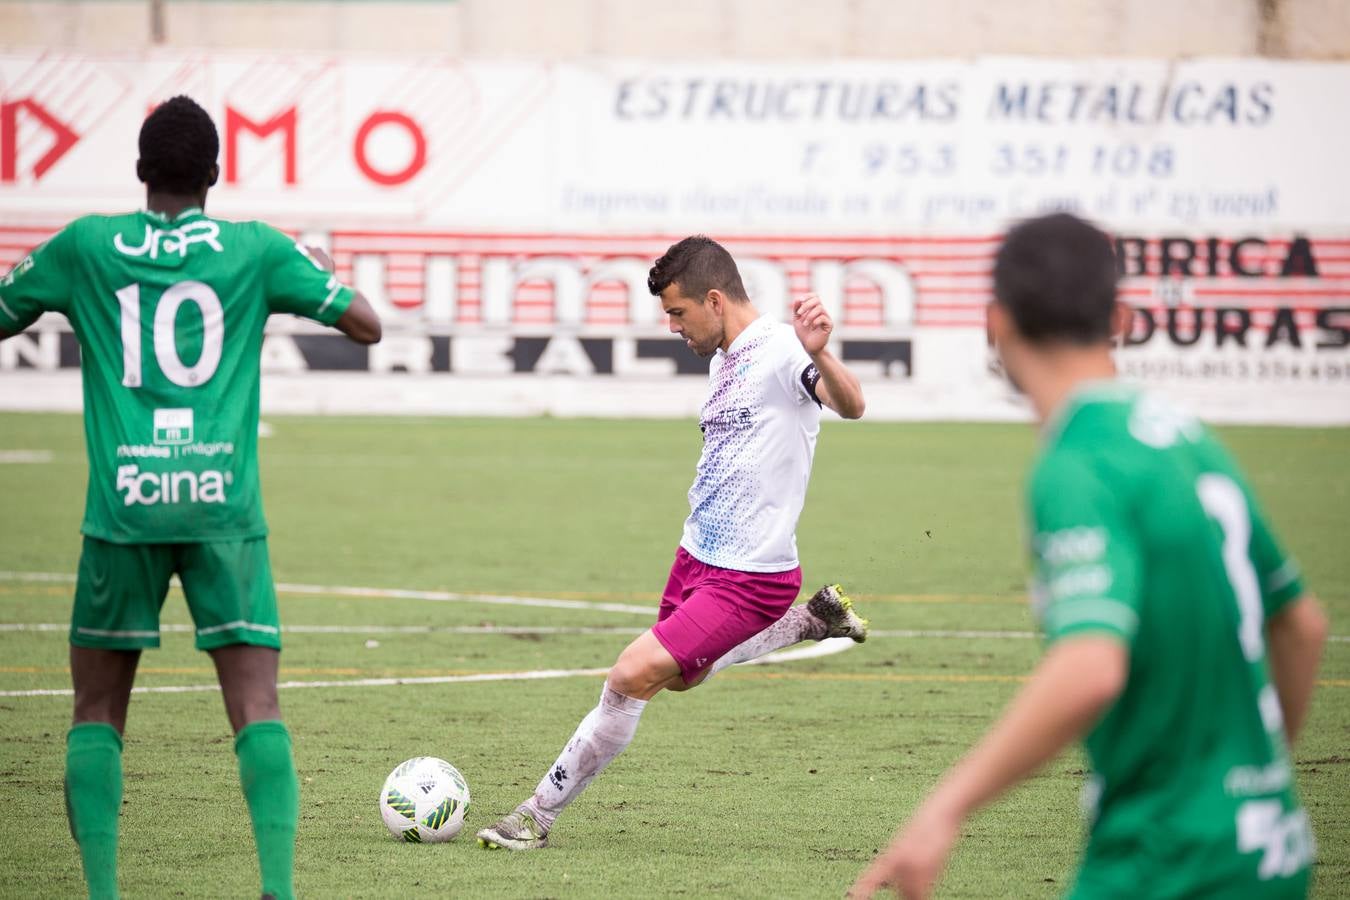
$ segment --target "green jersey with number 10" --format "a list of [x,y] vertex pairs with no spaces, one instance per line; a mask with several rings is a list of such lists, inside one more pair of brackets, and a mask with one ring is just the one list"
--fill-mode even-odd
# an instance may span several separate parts
[[83,533],[114,543],[166,543],[245,539],[266,535],[257,471],[260,358],[264,326],[270,313],[294,313],[332,326],[346,310],[354,294],[323,269],[294,241],[264,223],[221,221],[190,208],[172,220],[151,212],[79,218],[42,245],[0,281],[0,329],[17,333],[48,310],[65,314],[81,346],[85,429],[90,470]]
[[1111,634],[1129,648],[1129,674],[1125,690],[1085,739],[1094,774],[1084,794],[1093,822],[1074,896],[1215,897],[1298,897],[1306,893],[1313,848],[1308,819],[1296,798],[1278,696],[1269,676],[1264,639],[1264,622],[1303,591],[1296,564],[1282,552],[1234,461],[1203,425],[1154,394],[1108,382],[1081,390],[1051,424],[1028,487],[1034,567],[1033,603],[1050,642],[1081,633]]

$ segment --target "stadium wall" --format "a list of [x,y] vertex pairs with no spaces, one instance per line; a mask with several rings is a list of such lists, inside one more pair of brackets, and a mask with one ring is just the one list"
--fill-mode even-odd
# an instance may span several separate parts
[[960,58],[991,54],[1066,58],[1131,57],[1263,56],[1302,59],[1344,59],[1350,56],[1350,6],[1340,0],[1024,0],[1013,3],[973,0],[719,0],[443,0],[371,2],[258,2],[254,0],[140,0],[0,0],[0,47],[116,51],[165,47],[325,52],[446,53],[463,58],[574,60],[597,58],[718,59]]

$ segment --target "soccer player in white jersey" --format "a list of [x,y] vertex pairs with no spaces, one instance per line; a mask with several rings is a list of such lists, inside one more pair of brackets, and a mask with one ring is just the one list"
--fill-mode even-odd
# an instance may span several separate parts
[[709,395],[700,415],[704,446],[689,497],[691,509],[660,605],[657,624],[632,642],[612,666],[596,707],[587,714],[531,796],[501,820],[477,834],[482,847],[524,850],[546,847],[550,829],[565,807],[631,742],[646,703],[660,691],[691,689],[727,665],[747,661],[803,640],[842,636],[863,642],[868,629],[838,585],[825,586],[805,604],[793,606],[802,581],[794,534],[809,479],[822,405],[852,420],[861,417],[865,405],[858,379],[826,348],[834,323],[817,296],[793,302],[791,326],[760,314],[750,302],[729,251],[707,237],[693,236],[676,243],[653,265],[647,285],[669,316],[670,327],[698,355],[711,358]]

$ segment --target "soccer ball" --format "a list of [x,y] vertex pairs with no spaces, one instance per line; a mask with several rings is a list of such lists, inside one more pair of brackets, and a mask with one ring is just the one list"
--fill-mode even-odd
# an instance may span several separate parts
[[390,773],[381,791],[379,805],[383,821],[395,837],[411,843],[433,843],[450,841],[462,829],[470,798],[468,786],[460,772],[446,761],[433,757],[415,757],[402,763]]

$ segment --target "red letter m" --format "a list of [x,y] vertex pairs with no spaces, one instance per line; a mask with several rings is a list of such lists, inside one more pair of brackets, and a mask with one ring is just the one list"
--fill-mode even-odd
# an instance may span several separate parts
[[226,111],[226,182],[231,184],[238,183],[238,135],[241,130],[246,130],[262,139],[280,129],[285,132],[285,184],[292,185],[296,183],[296,129],[297,109],[293,106],[260,125],[227,106]]

